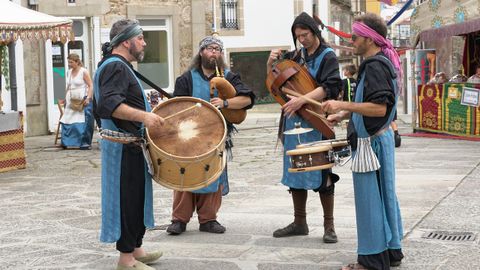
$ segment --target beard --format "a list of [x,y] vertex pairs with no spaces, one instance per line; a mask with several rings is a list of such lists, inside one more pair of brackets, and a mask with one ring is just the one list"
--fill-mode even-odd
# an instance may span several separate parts
[[142,49],[138,49],[138,48],[135,43],[136,42],[132,42],[130,47],[129,50],[129,54],[133,56],[138,62],[141,62],[144,58],[144,51],[142,47]]
[[358,56],[364,55],[367,51],[367,47],[365,46],[367,46],[365,42],[359,44],[355,47],[354,45],[353,54],[356,55],[360,55]]
[[225,66],[225,63],[222,56],[220,56],[216,58],[214,57],[209,58],[203,57],[201,57],[201,63],[203,68],[211,70],[215,70],[218,65],[219,70],[223,70]]

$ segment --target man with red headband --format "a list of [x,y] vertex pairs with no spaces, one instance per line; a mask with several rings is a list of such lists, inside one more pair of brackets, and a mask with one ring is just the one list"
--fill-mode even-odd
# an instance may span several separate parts
[[358,263],[350,264],[342,268],[346,270],[351,269],[374,269],[383,270],[400,265],[403,256],[401,248],[401,242],[403,231],[400,210],[395,190],[395,179],[394,134],[389,127],[395,113],[399,87],[397,83],[402,81],[399,58],[390,41],[386,39],[387,28],[382,18],[374,14],[366,14],[356,18],[352,28],[353,32],[352,38],[355,55],[361,55],[365,59],[360,66],[357,87],[354,102],[330,100],[323,103],[323,109],[331,113],[328,118],[332,123],[337,123],[345,118],[350,117],[348,129],[348,138],[354,150],[352,154],[352,165],[355,199],[358,245]]

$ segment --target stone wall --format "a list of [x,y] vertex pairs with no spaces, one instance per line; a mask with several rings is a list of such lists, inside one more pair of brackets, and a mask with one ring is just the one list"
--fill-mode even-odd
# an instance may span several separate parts
[[27,136],[35,136],[48,134],[47,116],[46,97],[47,97],[46,90],[44,61],[45,61],[44,52],[44,46],[42,41],[31,40],[25,39],[23,42],[25,63],[24,68],[25,80],[26,108]]
[[[211,0],[202,0],[198,1],[194,0],[133,0],[129,1],[121,0],[110,0],[110,10],[102,16],[102,27],[110,27],[116,20],[127,17],[132,18],[137,18],[143,16],[167,15],[172,17],[173,43],[174,76],[177,77],[187,69],[194,54],[198,53],[196,50],[199,40],[206,34],[210,34],[213,15],[211,4]],[[154,10],[158,10],[155,15]]]

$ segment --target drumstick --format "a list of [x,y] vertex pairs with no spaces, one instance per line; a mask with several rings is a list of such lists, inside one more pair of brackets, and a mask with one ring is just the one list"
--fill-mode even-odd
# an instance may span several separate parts
[[288,88],[284,87],[283,86],[282,91],[293,96],[305,99],[308,102],[318,106],[322,106],[322,103],[315,100],[311,98],[307,97],[306,96],[296,92]]
[[168,119],[178,115],[187,111],[193,109],[197,107],[201,107],[203,105],[200,103],[196,103],[196,104],[192,106],[177,112],[168,116],[164,117],[164,120],[168,120]]

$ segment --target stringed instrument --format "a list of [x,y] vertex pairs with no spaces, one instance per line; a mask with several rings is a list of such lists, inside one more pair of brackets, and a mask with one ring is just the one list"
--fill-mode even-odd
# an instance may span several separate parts
[[[286,59],[282,59],[273,64],[271,71],[267,75],[266,82],[266,86],[273,98],[281,105],[283,105],[289,101],[287,94],[282,88],[285,87],[290,89],[296,92],[298,97],[300,97],[312,91],[318,87],[316,82],[309,73],[305,66],[301,66],[294,61]],[[301,107],[296,113],[309,123],[313,127],[322,133],[322,135],[328,139],[332,139],[335,138],[335,133],[328,123],[322,110],[311,102]]]
[[[215,61],[216,67],[216,76],[210,80],[210,96],[213,97],[216,89],[218,92],[218,97],[223,100],[235,97],[236,95],[236,91],[234,87],[224,78],[223,73],[219,71],[218,67]],[[245,119],[248,112],[244,109],[237,109],[221,108],[220,110],[223,115],[228,122],[235,124],[241,124]]]

